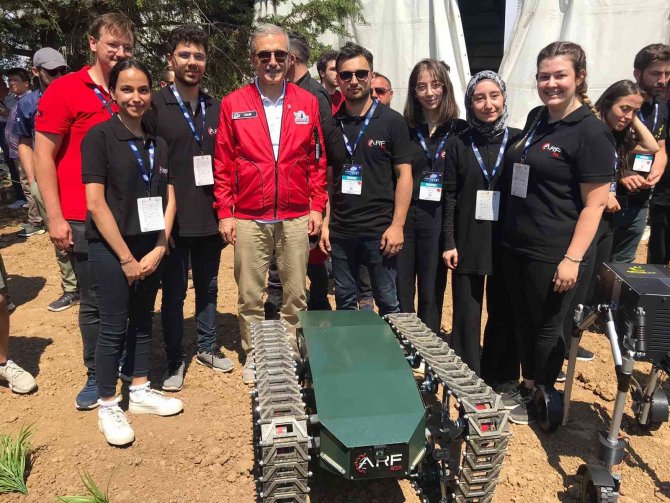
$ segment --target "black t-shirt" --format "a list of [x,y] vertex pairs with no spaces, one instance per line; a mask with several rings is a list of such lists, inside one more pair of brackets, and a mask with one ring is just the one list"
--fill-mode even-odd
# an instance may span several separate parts
[[[651,102],[645,101],[640,110],[640,114],[644,123],[654,136],[657,141],[664,140],[667,134],[668,110],[664,101],[658,97]],[[617,186],[617,196],[623,208],[629,203],[646,206],[652,193],[652,189],[646,189],[635,192],[629,192],[620,182]],[[630,154],[629,159],[629,170],[633,168],[635,154]],[[658,180],[660,181],[654,189],[654,194],[656,194],[657,189],[662,180]],[[638,173],[646,178],[649,173]],[[668,180],[665,180],[662,185],[667,185]],[[661,186],[661,193],[665,190]],[[659,196],[659,204],[661,198]]]
[[196,140],[188,123],[183,115],[180,107],[168,85],[152,96],[152,109],[145,114],[143,122],[147,131],[157,136],[164,138],[168,145],[170,168],[175,180],[174,186],[177,208],[173,235],[185,237],[210,236],[218,233],[218,220],[214,204],[213,185],[196,186],[193,161],[194,156],[211,155],[213,164],[214,142],[219,119],[220,101],[201,92],[200,97],[205,102],[205,125],[203,133],[202,108],[199,103],[194,116],[189,102],[184,102],[202,142],[202,147]]
[[668,155],[668,162],[665,170],[661,178],[654,188],[651,200],[651,204],[670,206],[670,124],[670,102],[664,104],[660,103],[660,107],[664,109],[666,113],[665,133],[662,138],[657,137],[658,141],[665,139],[665,148]]
[[[117,115],[107,121],[97,125],[89,130],[82,143],[82,180],[84,184],[93,183],[104,184],[106,201],[123,237],[131,237],[146,233],[141,232],[138,212],[137,199],[152,196],[161,196],[164,210],[167,205],[168,196],[167,185],[173,183],[171,171],[168,170],[168,148],[165,139],[148,134],[146,142],[136,137],[126,128]],[[135,144],[142,159],[145,172],[149,172],[150,162],[149,147],[154,144],[154,163],[153,174],[150,179],[150,191],[142,178],[139,163],[128,142],[130,139]],[[89,212],[86,217],[85,229],[87,240],[103,240]]]
[[[329,149],[329,164],[333,169],[333,193],[331,203],[331,234],[336,237],[354,237],[361,236],[380,237],[391,224],[394,210],[396,178],[395,165],[412,163],[412,150],[408,130],[404,117],[385,105],[378,104],[374,113],[358,144],[352,159],[346,149],[341,130],[338,126],[339,135],[333,135],[333,141]],[[352,146],[355,142],[364,123],[368,110],[360,117],[351,117],[346,114],[346,103],[343,103],[336,116]],[[345,164],[361,165],[362,180],[361,195],[342,194],[342,180],[343,168]]]
[[[547,112],[539,106],[530,112],[524,131],[525,136],[537,113],[543,114],[532,140],[524,163],[530,165],[526,199],[510,194],[507,200],[503,221],[502,244],[515,251],[532,259],[552,263],[560,262],[569,247],[578,217],[583,207],[579,183],[610,183],[615,155],[613,137],[605,125],[584,105],[562,119],[551,124],[547,122]],[[505,156],[506,179],[511,181],[514,163],[520,162],[524,148],[523,144],[509,148]]]
[[[455,248],[458,250],[459,262],[455,273],[488,275],[493,273],[493,259],[494,247],[499,241],[499,230],[504,208],[503,196],[507,197],[504,179],[505,164],[503,161],[496,171],[492,173],[504,139],[504,132],[492,138],[487,138],[472,130],[468,130],[450,139],[447,144],[445,160],[446,170],[444,181],[444,210],[443,225],[445,244],[443,249],[448,250]],[[477,194],[481,190],[501,191],[501,197],[499,218],[498,222],[475,219]],[[513,128],[508,128],[507,150],[519,139],[521,130]],[[490,180],[485,177],[472,148],[473,141],[478,148]]]
[[318,99],[320,120],[325,147],[322,151],[327,155],[327,159],[331,155],[328,147],[337,141],[337,136],[341,136],[339,129],[332,114],[332,102],[330,96],[322,84],[311,77],[307,72],[302,78],[295,82],[295,84],[313,94]]

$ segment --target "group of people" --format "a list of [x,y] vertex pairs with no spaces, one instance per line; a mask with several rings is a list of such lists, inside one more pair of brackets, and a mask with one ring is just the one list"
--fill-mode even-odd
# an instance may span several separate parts
[[[649,262],[669,263],[668,218],[670,179],[665,174],[668,109],[665,97],[670,79],[670,47],[658,43],[642,49],[634,61],[635,82],[624,80],[611,85],[594,105],[587,96],[585,53],[577,43],[555,42],[542,49],[537,58],[537,91],[543,105],[531,110],[523,130],[508,127],[506,85],[492,70],[475,74],[468,84],[463,105],[456,102],[447,64],[433,59],[420,60],[411,71],[403,115],[387,106],[394,94],[389,79],[374,71],[372,53],[353,42],[318,58],[319,83],[309,75],[310,50],[305,37],[268,24],[256,26],[250,40],[250,56],[256,78],[218,101],[201,87],[209,51],[207,36],[197,25],[179,26],[170,35],[169,69],[156,93],[149,70],[133,57],[135,27],[124,15],[113,13],[96,18],[88,33],[94,63],[70,74],[58,52],[44,48],[35,55],[33,73],[45,77],[43,93],[31,99],[21,143],[30,149],[21,161],[44,208],[43,216],[58,253],[73,264],[80,306],[79,319],[88,381],[75,399],[78,410],[98,408],[98,426],[110,445],[126,445],[136,438],[116,395],[117,379],[129,382],[129,411],[134,414],[174,415],[183,409],[182,401],[152,388],[148,380],[152,316],[158,288],[162,287],[161,314],[167,362],[160,387],[173,392],[183,389],[186,366],[183,306],[191,268],[195,293],[197,337],[196,362],[218,372],[232,372],[234,365],[217,344],[217,276],[223,247],[233,245],[244,383],[254,383],[252,323],[277,314],[295,331],[300,310],[328,309],[328,277],[333,277],[337,310],[378,308],[379,313],[414,312],[433,332],[444,335],[464,361],[501,394],[513,422],[524,424],[534,419],[530,398],[535,385],[553,386],[559,377],[571,330],[570,311],[592,295],[588,288],[599,261],[634,259],[651,201]],[[7,359],[8,318],[0,305],[0,374],[18,393],[35,388],[34,379]],[[450,270],[453,302],[451,335],[441,332],[443,301]],[[480,335],[484,296],[488,314],[482,349]]]

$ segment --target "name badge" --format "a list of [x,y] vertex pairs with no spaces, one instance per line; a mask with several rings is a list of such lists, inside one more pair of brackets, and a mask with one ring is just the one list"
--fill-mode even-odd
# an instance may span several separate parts
[[137,199],[138,211],[141,232],[150,232],[165,230],[165,224],[162,201],[162,197],[158,196],[159,197],[146,197]]
[[499,215],[500,195],[500,191],[495,191],[477,190],[475,219],[477,220],[498,221]]
[[440,202],[441,199],[442,191],[442,173],[438,172],[422,172],[420,183],[419,198],[421,200]]
[[343,165],[342,184],[342,194],[361,195],[362,189],[362,165],[345,164]]
[[511,190],[511,194],[518,197],[526,198],[528,183],[530,166],[525,164],[518,163],[514,163],[513,170]]
[[193,163],[195,183],[196,186],[205,186],[214,184],[211,155],[193,156]]
[[650,154],[635,154],[634,162],[633,167],[633,171],[646,173],[650,173],[654,159],[654,155]]
[[232,119],[235,120],[244,119],[248,119],[257,117],[257,112],[255,111],[245,111],[241,112],[233,112],[232,115]]

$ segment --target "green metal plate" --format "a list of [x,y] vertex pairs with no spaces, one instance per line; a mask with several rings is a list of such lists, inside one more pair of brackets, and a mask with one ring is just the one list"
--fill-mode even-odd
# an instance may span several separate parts
[[399,443],[408,443],[423,419],[424,407],[410,368],[390,327],[376,313],[361,311],[337,311],[333,312],[300,312],[299,316],[311,369],[320,423],[348,448]]

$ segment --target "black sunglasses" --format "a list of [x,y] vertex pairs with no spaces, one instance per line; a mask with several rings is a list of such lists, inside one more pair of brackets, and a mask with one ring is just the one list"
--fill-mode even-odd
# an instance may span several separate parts
[[64,75],[66,72],[66,67],[59,67],[52,69],[48,69],[41,67],[40,68],[40,69],[47,73],[50,77],[54,77],[58,75]]
[[358,80],[367,80],[370,73],[370,70],[357,70],[355,71],[341,71],[338,73],[339,77],[342,81],[347,82],[351,80],[354,74]]
[[371,93],[373,90],[375,94],[380,96],[384,96],[384,95],[391,90],[387,89],[386,89],[382,87],[374,87],[371,89]]
[[276,63],[284,63],[288,56],[288,52],[282,50],[270,51],[265,50],[263,51],[259,51],[254,55],[259,59],[261,63],[266,64],[270,62],[273,55]]

